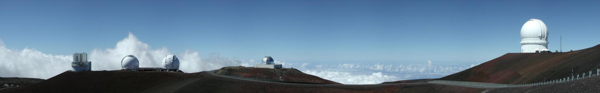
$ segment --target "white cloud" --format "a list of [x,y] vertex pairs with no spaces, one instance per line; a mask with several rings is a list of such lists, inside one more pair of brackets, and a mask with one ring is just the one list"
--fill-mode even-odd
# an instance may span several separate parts
[[387,81],[394,81],[399,79],[395,76],[387,75],[382,75],[384,74],[380,72],[376,72],[369,74],[360,74],[348,72],[338,71],[320,71],[306,70],[302,72],[309,74],[317,76],[325,79],[330,80],[344,84],[378,84]]
[[301,67],[297,68],[305,73],[317,76],[326,79],[345,84],[375,84],[392,81],[396,81],[414,79],[438,78],[470,68],[471,64],[457,63],[442,63],[430,64],[427,62],[418,63],[408,62],[398,62],[382,64],[381,63],[365,62],[339,63],[318,62],[312,63],[299,63],[287,62],[286,67]]
[[34,49],[25,48],[21,50],[15,50],[9,49],[4,45],[2,40],[0,40],[0,77],[29,77],[44,78],[48,78],[53,76],[57,74],[70,69],[71,64],[70,64],[72,56],[68,55],[58,55],[46,54],[41,52]]
[[[6,48],[6,47],[0,39],[0,77],[24,77],[41,78],[46,79],[63,72],[71,69],[72,55],[55,55],[43,53],[34,49],[26,48],[22,50],[15,50]],[[121,69],[120,62],[123,57],[127,55],[133,55],[137,57],[140,62],[140,67],[162,67],[162,59],[167,55],[173,54],[165,47],[157,49],[153,49],[146,44],[138,40],[133,34],[129,33],[129,36],[118,42],[114,48],[100,49],[93,49],[88,55],[89,60],[92,61],[92,70],[116,70]],[[233,66],[240,65],[241,60],[222,58],[217,55],[212,55],[206,59],[202,59],[197,51],[191,51],[187,50],[185,52],[176,56],[180,59],[180,69],[185,72],[195,72],[218,69],[225,66]]]
[[[90,58],[93,62],[93,70],[115,70],[120,69],[120,62],[123,57],[127,55],[133,55],[137,57],[140,62],[140,67],[162,67],[162,59],[167,55],[173,54],[165,47],[157,49],[153,49],[146,44],[138,40],[134,35],[130,33],[128,37],[118,42],[114,48],[104,49],[95,49],[90,53]],[[210,70],[218,69],[222,67],[228,66],[232,66],[241,65],[239,60],[232,59],[222,58],[217,55],[212,55],[208,58],[204,59],[200,56],[199,52],[195,51],[186,50],[185,52],[178,55],[176,55],[180,60],[180,69],[185,72],[196,72]]]
[[89,55],[89,60],[92,61],[92,70],[116,70],[121,69],[120,62],[124,56],[129,55],[133,55],[139,59],[140,63],[140,67],[161,67],[161,62],[165,55],[171,55],[171,54],[166,47],[161,48],[157,49],[153,49],[146,44],[140,41],[130,32],[128,37],[118,42],[114,48],[102,49],[94,49]]

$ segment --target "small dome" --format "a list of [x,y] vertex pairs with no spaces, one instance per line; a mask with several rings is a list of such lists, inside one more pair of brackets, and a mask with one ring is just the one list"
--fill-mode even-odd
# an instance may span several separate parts
[[165,70],[166,69],[178,69],[179,67],[180,62],[179,62],[178,58],[174,55],[167,55],[163,60]]
[[263,60],[263,64],[274,64],[274,61],[272,57],[270,56],[265,56],[265,58]]
[[135,56],[131,55],[128,55],[124,57],[121,62],[122,66],[122,69],[124,69],[137,70],[139,67],[139,62],[137,58]]
[[521,31],[521,38],[523,39],[527,38],[531,38],[543,40],[547,40],[548,32],[546,25],[541,20],[537,19],[530,19],[522,26]]

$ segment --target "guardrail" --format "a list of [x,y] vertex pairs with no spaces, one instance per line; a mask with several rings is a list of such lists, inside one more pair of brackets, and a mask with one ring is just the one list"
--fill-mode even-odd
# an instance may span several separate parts
[[517,87],[534,86],[550,84],[561,83],[576,80],[585,78],[592,77],[600,76],[600,69],[596,69],[596,74],[593,74],[592,71],[590,71],[586,74],[587,73],[578,74],[568,77],[552,80],[541,82],[532,83],[522,84],[505,84],[489,83],[479,82],[459,81],[440,80],[436,80],[430,81],[427,83],[437,84],[448,85],[461,86],[465,87],[482,88],[498,88]]

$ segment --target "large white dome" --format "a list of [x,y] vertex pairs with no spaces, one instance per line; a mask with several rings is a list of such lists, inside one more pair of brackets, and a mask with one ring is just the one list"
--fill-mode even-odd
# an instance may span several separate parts
[[174,55],[167,55],[163,60],[165,70],[166,69],[173,69],[177,70],[179,67],[180,62],[179,62],[178,58]]
[[135,56],[131,55],[128,55],[124,57],[121,62],[123,70],[124,69],[137,70],[139,67],[139,62],[137,58]]
[[527,38],[537,38],[545,40],[547,40],[548,32],[546,25],[541,21],[543,20],[535,19],[530,19],[522,26],[521,31],[521,37],[522,39]]
[[545,24],[542,20],[538,19],[530,19],[522,26],[521,31],[521,35],[522,41],[520,42],[522,46],[521,52],[528,53],[539,51],[548,51],[547,47],[548,41],[547,43],[548,34],[548,30]]

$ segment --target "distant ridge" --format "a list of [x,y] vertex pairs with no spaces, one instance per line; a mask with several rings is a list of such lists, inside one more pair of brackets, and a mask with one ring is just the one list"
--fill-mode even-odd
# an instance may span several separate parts
[[257,79],[262,80],[274,81],[292,83],[299,83],[320,84],[341,84],[336,82],[320,78],[320,77],[315,76],[307,74],[304,73],[296,69],[290,68],[272,69],[264,68],[260,68],[246,67],[239,66],[235,67],[224,67],[216,71],[215,73],[220,75],[224,75],[241,77]]

